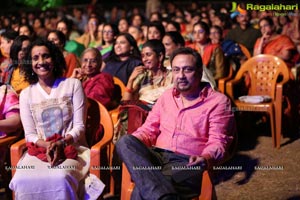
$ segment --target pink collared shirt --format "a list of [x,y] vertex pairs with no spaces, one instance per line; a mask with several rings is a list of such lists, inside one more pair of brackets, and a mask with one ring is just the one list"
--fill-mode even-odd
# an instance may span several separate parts
[[184,108],[182,101],[179,95],[174,95],[173,89],[167,90],[158,100],[149,114],[144,124],[135,132],[132,134],[149,146],[153,146],[188,155],[196,155],[205,157],[210,164],[217,163],[223,160],[227,153],[227,149],[231,143],[235,129],[235,123],[234,116],[232,112],[230,100],[224,95],[211,89],[207,84],[201,91],[197,101],[191,106]]

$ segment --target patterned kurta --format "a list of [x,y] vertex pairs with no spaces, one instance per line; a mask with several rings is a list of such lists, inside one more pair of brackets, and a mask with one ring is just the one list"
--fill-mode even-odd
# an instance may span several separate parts
[[84,133],[85,130],[86,100],[81,84],[79,80],[70,78],[71,79],[57,79],[53,86],[50,94],[47,94],[38,83],[31,85],[22,91],[20,97],[20,110],[22,123],[24,128],[26,141],[35,143],[40,139],[44,140],[56,133],[64,137],[68,134],[72,135],[74,140],[74,145],[78,152],[78,156],[77,160],[67,159],[55,168],[51,168],[49,163],[41,161],[36,156],[30,156],[27,152],[20,160],[17,166],[23,166],[23,169],[17,169],[16,173],[13,178],[10,184],[10,188],[15,191],[16,199],[20,199],[24,200],[29,199],[78,199],[78,190],[80,181],[84,179],[88,173],[90,160],[89,159],[90,152],[86,145]]

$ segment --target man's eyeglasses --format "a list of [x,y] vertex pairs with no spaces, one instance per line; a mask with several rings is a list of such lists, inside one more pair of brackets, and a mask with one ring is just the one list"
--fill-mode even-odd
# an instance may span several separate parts
[[186,66],[181,68],[179,67],[172,67],[172,72],[176,74],[180,73],[182,70],[184,74],[194,73],[193,72],[197,69],[194,67],[190,66]]

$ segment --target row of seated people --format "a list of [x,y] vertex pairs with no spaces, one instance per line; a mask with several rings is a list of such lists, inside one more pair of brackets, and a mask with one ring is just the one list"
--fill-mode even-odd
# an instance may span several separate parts
[[[189,46],[196,49],[204,59],[204,63],[212,73],[215,81],[228,75],[230,70],[230,64],[228,64],[228,60],[236,60],[233,58],[225,59],[224,57],[232,56],[228,54],[235,54],[238,52],[229,52],[233,49],[239,49],[236,46],[230,49],[222,48],[226,44],[228,40],[222,41],[222,29],[217,30],[217,26],[210,27],[204,22],[201,21],[194,24],[192,33],[194,40]],[[133,68],[141,64],[141,58],[133,45],[130,60],[126,60],[126,58],[122,58],[114,51],[118,34],[117,28],[111,24],[108,24],[103,26],[102,32],[105,33],[110,40],[108,45],[110,50],[105,52],[100,51],[103,57],[104,63],[102,67],[102,71],[111,73],[112,75],[120,78],[126,85]],[[252,51],[255,42],[260,35],[259,31],[249,26],[249,22],[250,18],[246,15],[241,14],[237,16],[238,27],[242,30],[246,30],[247,34],[235,34],[237,28],[230,31],[225,39],[228,39],[236,41]],[[182,38],[181,38],[175,34],[167,35],[161,23],[157,22],[153,22],[147,26],[148,32],[147,40],[157,39],[162,41],[166,49],[166,53],[165,58],[169,57],[171,49],[183,45]],[[63,52],[68,66],[65,76],[70,77],[75,67],[76,69],[79,65],[73,54],[63,50],[66,44],[72,41],[66,41],[68,32],[64,33],[65,37],[63,40],[62,37],[58,32],[54,32],[50,31],[47,38],[58,45]],[[10,55],[9,46],[15,37],[5,32],[2,34],[3,40],[3,52],[6,56]],[[18,85],[18,81],[19,77],[15,71],[14,75],[3,74],[2,82],[10,83],[11,81]],[[280,51],[283,49],[291,50],[295,47],[289,44],[293,42],[291,40],[283,47],[277,47],[279,52],[275,52],[279,57]],[[91,29],[98,22],[96,17],[91,17],[87,25]],[[67,26],[63,19],[57,23],[57,30],[64,30]],[[129,72],[125,75],[116,68],[112,67],[112,65],[119,65],[123,68],[127,67]],[[2,71],[11,71],[14,67],[17,69],[15,61],[9,70],[4,70],[7,68],[7,64],[3,63],[2,67]],[[280,57],[294,65],[297,61],[291,62],[289,58],[284,58]],[[252,40],[248,39],[246,44],[245,39],[238,39],[241,37],[251,37]],[[270,23],[271,30],[274,30],[274,25]],[[238,61],[235,68],[238,69],[240,63]],[[6,41],[8,46],[4,48]],[[170,67],[167,63],[164,67]],[[172,43],[176,44],[172,47]],[[180,34],[180,31],[175,32]],[[267,44],[265,40],[264,45]],[[9,77],[12,77],[12,81]]]
[[[233,44],[227,40],[222,42],[222,30],[211,27],[211,30],[204,22],[200,22],[194,25],[194,38],[199,38],[198,42],[195,40],[193,44],[189,44],[188,46],[197,49],[204,59],[206,65],[212,73],[215,80],[225,77],[230,73],[231,67],[229,62],[233,60],[235,65],[234,67],[235,73],[240,65],[240,61],[244,58],[234,58],[243,54],[235,42]],[[136,53],[135,47],[133,47],[132,56],[134,59],[127,60],[126,63],[123,57],[120,63],[120,57],[111,49],[114,49],[116,41],[111,41],[110,52],[102,53],[103,58],[111,53],[110,59],[102,59],[105,61],[102,67],[102,70],[110,73],[114,76],[118,77],[126,84],[129,77],[134,67],[139,65],[141,62],[140,54]],[[57,44],[63,52],[67,63],[67,70],[65,74],[66,77],[70,77],[75,68],[79,66],[74,54],[68,52],[62,49],[66,43],[67,43],[65,37],[58,31],[49,32],[48,39]],[[19,78],[17,64],[16,52],[14,52],[12,56],[13,64],[6,70],[8,64],[2,63],[2,71],[9,71],[9,74],[3,74],[2,82],[11,83],[17,92],[21,90],[16,86],[23,85],[19,83]],[[162,41],[166,49],[165,59],[167,60],[170,54],[174,49],[184,45],[182,38],[178,32],[171,32],[173,33],[168,33],[163,36],[158,36],[153,39],[158,39]],[[289,39],[289,43],[283,43],[283,47],[277,47],[276,55],[279,55],[283,49],[292,51],[288,57],[298,58],[293,56],[293,50],[296,50]],[[128,73],[124,75],[117,69],[112,67],[112,65],[118,65],[123,68],[123,66],[130,68]],[[9,42],[11,45],[14,37],[13,35],[8,33],[3,33],[2,37]],[[296,63],[297,61],[293,59],[283,58],[292,65]],[[10,55],[9,48],[4,48],[9,50],[4,54]],[[13,75],[8,75],[15,69],[16,69]],[[165,62],[165,67],[169,67],[168,62]],[[26,43],[22,49],[26,50]],[[202,31],[203,32],[199,35],[198,31]],[[243,46],[243,42],[239,44]],[[230,49],[227,45],[230,44]],[[268,49],[275,49],[273,48],[265,48]],[[107,29],[114,29],[112,27]],[[210,37],[211,42],[208,41]],[[277,45],[278,42],[274,41]],[[272,29],[273,31],[273,27],[271,23]],[[273,39],[271,43],[274,43]],[[267,51],[262,53],[268,53]],[[61,21],[58,26],[62,23]],[[109,32],[114,32],[113,30]],[[149,27],[149,29],[153,27]]]

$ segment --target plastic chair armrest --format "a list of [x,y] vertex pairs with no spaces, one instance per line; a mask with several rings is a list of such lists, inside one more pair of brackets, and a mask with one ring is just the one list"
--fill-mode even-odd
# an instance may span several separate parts
[[8,136],[4,138],[1,138],[0,141],[0,146],[6,146],[14,142],[18,137],[19,136]]
[[109,138],[105,138],[105,135],[104,138],[100,141],[91,147],[90,156],[90,173],[94,174],[95,175],[99,178],[100,178],[100,172],[99,168],[101,165],[101,150],[105,147],[110,145],[111,139]]
[[[25,139],[23,139],[13,144],[10,149],[11,163],[12,166],[17,166],[17,164],[25,151],[27,149],[26,147],[26,143]],[[12,172],[12,176],[14,175],[15,171],[15,169],[13,169]]]
[[110,113],[114,126],[116,123],[117,123],[119,115],[119,110],[120,106],[118,106],[118,107],[108,112]]
[[235,84],[236,86],[239,82],[240,84],[241,79],[235,79],[228,81],[226,84],[226,92],[227,94],[231,99],[233,102],[235,98],[234,95],[234,90]]

